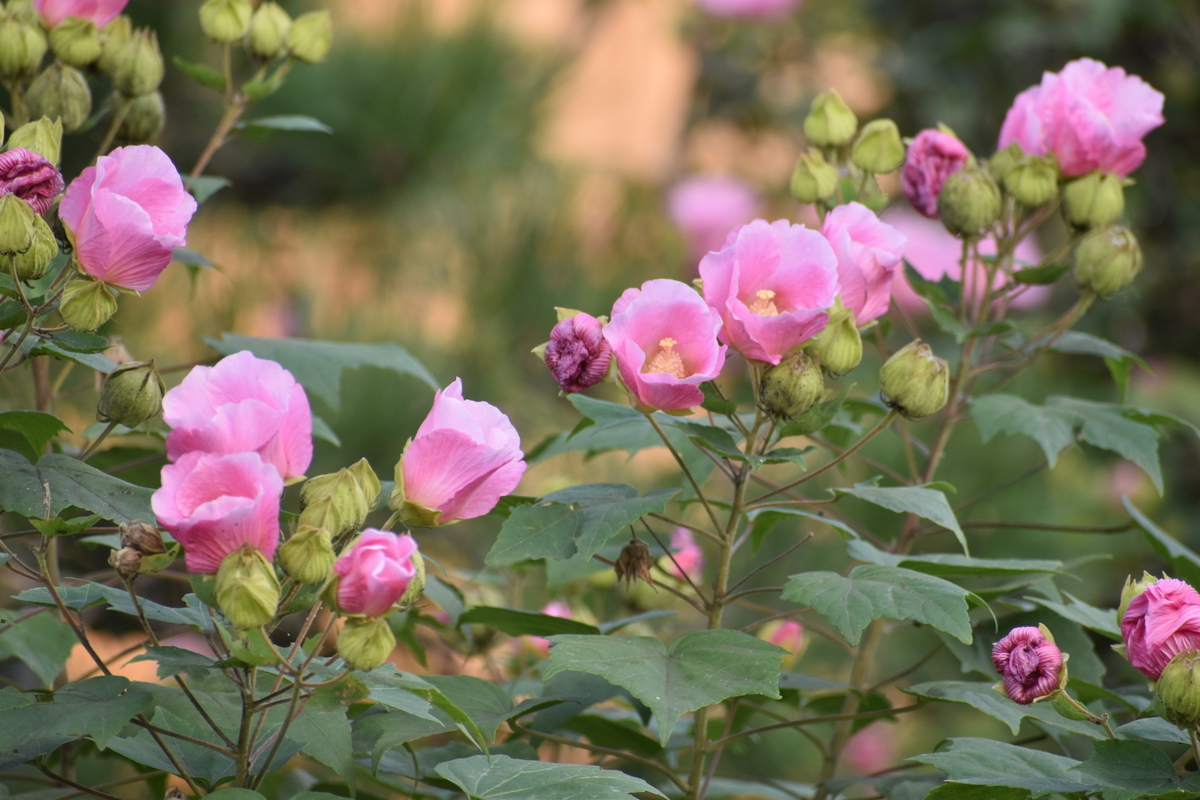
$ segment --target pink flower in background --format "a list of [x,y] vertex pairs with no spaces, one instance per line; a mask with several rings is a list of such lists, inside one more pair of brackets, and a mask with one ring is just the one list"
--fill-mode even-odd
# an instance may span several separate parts
[[697,5],[705,11],[715,16],[730,17],[770,18],[784,16],[801,5],[802,0],[697,0]]
[[[522,636],[518,647],[527,646],[537,653],[540,658],[546,658],[549,654],[550,644],[549,640],[543,637],[531,636]],[[568,619],[573,619],[573,614],[569,605],[557,601],[553,601],[542,608],[539,613],[557,618]]]
[[302,476],[312,459],[312,417],[306,394],[290,373],[276,362],[257,358],[247,350],[223,358],[215,367],[196,366],[180,385],[167,392],[163,401],[163,419],[172,429],[166,440],[168,458],[174,462],[193,451],[220,453],[256,452],[285,479]]
[[37,214],[44,214],[51,206],[55,197],[62,193],[64,184],[61,174],[48,160],[37,154],[23,148],[14,148],[0,154],[0,197],[12,193],[30,205]]
[[1058,689],[1064,662],[1063,656],[1057,645],[1046,639],[1040,628],[1029,626],[1015,628],[995,644],[992,651],[993,664],[1002,678],[1006,695],[1015,702],[1025,706],[1049,695]]
[[370,617],[377,617],[387,613],[402,597],[416,573],[413,557],[417,550],[416,541],[408,534],[400,535],[368,527],[357,540],[332,566],[337,577],[336,600],[338,608],[342,613]]
[[961,168],[971,155],[964,144],[954,136],[936,129],[926,129],[917,134],[909,146],[901,175],[901,186],[912,207],[925,216],[936,219],[938,215],[938,196],[947,178]]
[[782,355],[823,330],[828,320],[827,309],[832,305],[838,290],[838,260],[825,236],[782,219],[773,223],[756,220],[730,232],[722,250],[705,255],[700,266],[705,301],[722,317],[720,340],[737,350],[748,359],[778,364]]
[[786,620],[772,625],[767,641],[786,650],[790,653],[795,654],[799,652],[803,645],[804,628],[800,622],[793,620]]
[[1126,656],[1132,665],[1152,680],[1158,680],[1167,664],[1179,653],[1200,648],[1200,596],[1192,586],[1178,579],[1165,579],[1147,586],[1143,592],[1132,599],[1120,624],[1126,647]]
[[590,315],[581,312],[556,324],[552,330],[550,340],[545,349],[545,362],[563,391],[570,393],[582,391],[602,381],[608,372],[612,356],[612,348],[604,338],[600,321]]
[[695,541],[691,531],[682,527],[676,527],[671,534],[670,545],[674,561],[669,558],[664,559],[663,563],[666,570],[676,578],[684,579],[685,575],[695,581],[700,579],[705,561],[703,551]]
[[835,207],[826,217],[821,232],[830,243],[837,259],[837,270],[843,306],[853,309],[856,323],[861,326],[883,315],[888,310],[894,273],[900,265],[906,242],[904,235],[880,219],[868,208],[856,202]]
[[402,458],[403,494],[406,502],[438,513],[436,524],[443,525],[484,515],[517,486],[526,468],[518,433],[506,415],[488,403],[463,399],[461,379],[457,379],[434,396],[432,409],[405,450]]
[[176,169],[165,153],[157,147],[144,145],[119,148],[99,158],[95,166],[86,168],[68,187],[61,203],[59,213],[68,230],[76,250],[75,256],[82,271],[104,283],[135,291],[144,291],[150,288],[171,261],[173,248],[185,246],[187,225],[197,208],[195,200],[188,194]]
[[687,239],[693,257],[698,260],[705,254],[720,248],[730,230],[753,219],[759,206],[759,199],[752,186],[738,178],[721,176],[696,176],[681,181],[670,190],[667,201],[669,217]]
[[241,453],[228,455],[193,452],[162,468],[162,486],[152,495],[152,507],[161,525],[183,545],[188,572],[210,574],[216,573],[223,559],[246,544],[253,546],[269,561],[273,558],[280,536],[279,515],[283,481],[276,469],[255,453]]
[[720,316],[692,288],[678,281],[660,279],[644,282],[640,288],[628,288],[613,306],[611,321],[602,331],[611,346],[624,384],[643,408],[668,411],[691,408],[703,402],[703,394],[698,385],[718,376],[725,362],[726,348],[717,344],[717,333],[721,326]]
[[895,736],[885,723],[875,723],[864,728],[848,739],[843,754],[844,761],[850,772],[859,775],[872,775],[893,766],[895,759]]
[[1141,138],[1162,124],[1163,95],[1138,77],[1129,75],[1120,67],[1109,68],[1097,60],[1084,58],[1068,63],[1060,73],[1044,72],[1041,84],[1030,88],[1019,94],[1007,114],[1000,133],[998,148],[1002,149],[1016,141],[1026,153],[1040,156],[1051,154],[1055,156],[1064,175],[1077,176],[1099,170],[1125,176],[1140,166],[1147,152]]
[[33,7],[43,18],[49,27],[53,28],[62,22],[66,17],[70,16],[91,21],[100,29],[120,14],[127,4],[129,0],[33,0]]

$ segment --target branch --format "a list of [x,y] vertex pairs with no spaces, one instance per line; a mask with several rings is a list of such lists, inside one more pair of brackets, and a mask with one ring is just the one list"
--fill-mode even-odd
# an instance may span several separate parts
[[680,790],[686,793],[688,789],[687,784],[683,781],[669,768],[657,762],[629,752],[602,747],[588,742],[574,740],[526,728],[514,720],[510,720],[508,724],[516,733],[532,736],[556,743],[587,750],[598,754],[611,756],[638,763],[651,768],[659,772],[670,779]]
[[893,409],[888,412],[872,429],[865,434],[853,445],[815,471],[806,474],[799,479],[769,492],[754,499],[748,508],[754,508],[763,500],[776,494],[787,491],[815,478],[828,471],[856,453],[863,446],[889,425],[899,413]]
[[710,750],[731,740],[747,736],[759,734],[779,729],[831,722],[873,719],[917,710],[927,704],[926,699],[922,698],[908,706],[898,709],[884,709],[877,711],[812,717],[769,725],[738,732],[709,743]]

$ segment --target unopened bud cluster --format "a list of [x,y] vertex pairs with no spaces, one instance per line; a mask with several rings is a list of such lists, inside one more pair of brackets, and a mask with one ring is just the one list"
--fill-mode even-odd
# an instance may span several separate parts
[[283,7],[275,2],[262,2],[256,10],[249,0],[208,0],[200,7],[199,16],[202,31],[210,38],[223,45],[231,45],[244,42],[251,55],[262,62],[269,62],[288,55],[304,63],[318,63],[326,58],[332,43],[332,20],[329,11],[309,12],[293,20]]

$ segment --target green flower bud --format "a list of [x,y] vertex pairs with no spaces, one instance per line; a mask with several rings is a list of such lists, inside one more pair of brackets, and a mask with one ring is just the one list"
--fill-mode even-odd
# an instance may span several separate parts
[[288,540],[281,545],[278,552],[279,562],[286,574],[300,583],[317,584],[326,580],[337,557],[333,549],[330,535],[326,530],[303,524]]
[[253,15],[249,33],[249,48],[252,54],[265,61],[273,60],[286,54],[286,39],[292,24],[292,19],[284,9],[277,3],[268,0],[260,5]]
[[988,169],[997,183],[1003,182],[1005,178],[1026,155],[1018,143],[1014,142],[1009,146],[993,155],[988,164]]
[[[332,474],[319,476],[309,479],[305,484],[301,495],[302,523],[324,528],[333,538],[357,530],[362,526],[381,488],[379,481],[364,458],[352,467]],[[309,514],[309,508],[316,509]]]
[[1141,579],[1135,581],[1132,576],[1128,576],[1121,594],[1119,606],[1117,610],[1117,622],[1119,626],[1132,600],[1144,592],[1148,586],[1157,583],[1159,579],[1155,577],[1145,570]]
[[135,428],[147,420],[161,413],[165,387],[153,361],[143,362],[131,362],[117,366],[104,380],[96,414],[98,421],[108,423],[115,422],[130,428]]
[[1189,650],[1176,655],[1165,667],[1155,689],[1163,705],[1165,719],[1186,730],[1194,729],[1200,721],[1200,651]]
[[878,119],[865,124],[858,136],[850,154],[855,164],[867,172],[877,174],[889,173],[897,169],[904,163],[906,150],[895,122],[889,119]]
[[809,113],[803,122],[804,132],[810,143],[819,147],[839,146],[847,143],[853,138],[858,125],[857,117],[835,90],[831,89],[818,95],[814,99]]
[[303,62],[313,64],[323,61],[331,48],[332,40],[332,20],[329,11],[304,13],[294,21],[285,38],[286,45],[292,57]]
[[1125,204],[1124,200],[1122,179],[1116,174],[1092,172],[1065,185],[1063,192],[1064,215],[1071,226],[1084,229],[1102,227],[1117,221],[1123,213]]
[[760,388],[760,405],[765,412],[775,419],[791,419],[807,413],[824,395],[824,382],[818,361],[800,349],[785,356],[778,365],[773,366],[764,373]]
[[1080,289],[1090,290],[1103,299],[1107,299],[1132,282],[1142,269],[1143,259],[1141,248],[1132,232],[1124,226],[1112,225],[1091,230],[1081,238],[1075,249],[1073,276]]
[[956,235],[963,237],[976,237],[999,218],[1001,207],[1001,197],[999,189],[989,172],[977,164],[968,162],[946,179],[938,198],[939,215],[946,228]]
[[1058,182],[1059,174],[1057,166],[1053,159],[1029,156],[1021,159],[1012,167],[1003,179],[1005,189],[1020,203],[1029,208],[1038,208],[1053,200],[1058,192]]
[[810,147],[807,152],[801,155],[796,164],[790,183],[790,188],[793,195],[799,202],[810,204],[832,196],[836,190],[838,181],[838,171],[825,160],[819,149]]
[[126,97],[137,97],[156,91],[161,84],[164,74],[164,65],[156,33],[148,30],[139,30],[133,34],[129,40],[117,50],[114,56],[114,66],[112,75],[114,87]]
[[40,28],[43,25],[41,17],[37,11],[33,8],[31,0],[9,0],[7,7],[7,15],[29,25]]
[[822,369],[832,378],[837,378],[849,372],[861,362],[863,351],[862,341],[852,309],[843,309],[831,312],[829,321],[824,330],[813,339],[806,349],[815,355]]
[[115,314],[117,307],[117,300],[105,284],[81,278],[67,282],[60,300],[59,311],[65,324],[76,330],[88,332],[96,330]]
[[27,252],[33,244],[35,233],[35,213],[30,205],[13,194],[0,195],[0,255],[9,256]]
[[26,99],[32,116],[61,119],[63,128],[68,133],[78,130],[91,114],[92,98],[86,79],[79,70],[61,63],[54,63],[37,77],[27,90]]
[[25,253],[12,255],[0,256],[0,263],[5,264],[7,274],[14,272],[19,280],[26,281],[36,280],[44,276],[53,260],[59,254],[59,247],[52,231],[43,218],[35,213],[33,218],[34,232],[32,244]]
[[115,71],[117,54],[121,47],[131,39],[133,31],[132,22],[128,16],[120,15],[99,31],[101,53],[96,63],[97,70],[106,75],[111,75]]
[[886,403],[909,419],[919,419],[934,413],[947,405],[949,389],[949,367],[946,361],[935,356],[929,346],[919,339],[912,342],[894,354],[883,366],[880,373],[880,388]]
[[60,160],[63,125],[61,119],[56,118],[52,120],[46,117],[42,117],[18,128],[9,135],[8,149],[21,147],[45,158],[56,166]]
[[100,57],[102,50],[99,32],[93,21],[68,16],[60,24],[50,31],[49,39],[52,50],[58,59],[70,66],[78,68],[86,68]]
[[125,101],[129,104],[117,135],[123,142],[131,144],[154,144],[161,134],[165,124],[165,106],[162,94],[156,91]]
[[274,618],[280,598],[280,588],[274,569],[261,552],[249,545],[245,546],[231,553],[222,561],[216,576],[215,591],[218,607],[234,627],[242,630],[258,628],[268,623]]
[[396,609],[403,611],[410,609],[422,596],[426,582],[426,571],[423,558],[419,551],[414,551],[411,558],[415,573],[404,593],[397,602]]
[[200,7],[199,16],[202,32],[219,43],[230,44],[239,41],[245,37],[249,30],[253,8],[248,0],[208,0]]
[[337,652],[350,668],[368,671],[376,668],[387,662],[396,644],[394,636],[385,619],[380,618],[366,619],[347,618],[344,626],[338,636]]
[[0,80],[7,82],[21,82],[38,72],[47,49],[47,42],[39,27],[20,20],[13,16],[0,13]]

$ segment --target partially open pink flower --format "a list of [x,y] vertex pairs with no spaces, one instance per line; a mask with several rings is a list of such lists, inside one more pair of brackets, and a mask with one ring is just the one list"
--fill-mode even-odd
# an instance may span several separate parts
[[936,129],[926,129],[917,134],[909,146],[901,175],[901,187],[913,208],[925,216],[934,219],[938,218],[938,196],[947,178],[961,168],[971,155],[965,145],[954,136]]
[[590,315],[581,312],[556,324],[551,332],[551,337],[544,354],[546,364],[564,392],[570,393],[582,391],[603,380],[609,369],[612,356],[612,348],[604,338],[600,321]]
[[290,373],[276,362],[257,358],[247,350],[223,358],[215,367],[196,366],[180,385],[167,392],[163,400],[163,419],[172,429],[166,440],[168,458],[175,462],[191,451],[219,453],[256,452],[286,480],[303,475],[312,459],[312,416],[306,393]]
[[668,558],[661,562],[669,573],[678,578],[682,579],[686,576],[697,582],[701,577],[705,561],[703,551],[696,542],[690,530],[682,527],[676,527],[671,534],[670,543],[673,559]]
[[404,594],[417,571],[413,558],[418,546],[412,536],[367,528],[357,540],[333,565],[333,571],[337,575],[336,600],[338,610],[345,614],[375,617],[388,613]]
[[247,544],[260,551],[269,562],[273,557],[280,538],[279,513],[283,482],[278,472],[255,453],[241,453],[228,455],[193,452],[162,468],[161,487],[152,495],[152,507],[161,525],[183,545],[187,570],[192,573],[215,574],[226,556]]
[[12,193],[30,205],[37,214],[44,214],[51,206],[55,197],[62,193],[64,184],[61,174],[46,158],[23,148],[13,148],[0,154],[0,197]]
[[1192,586],[1178,579],[1165,579],[1146,586],[1144,591],[1131,600],[1120,624],[1126,647],[1126,656],[1132,665],[1152,680],[1158,680],[1167,664],[1178,654],[1187,650],[1200,649],[1200,596]]
[[907,239],[904,235],[880,219],[868,208],[856,202],[835,207],[826,217],[821,232],[830,243],[837,258],[837,268],[843,305],[853,310],[857,325],[862,326],[886,313],[890,301],[893,275],[900,266]]
[[726,348],[718,345],[716,336],[721,326],[720,316],[690,287],[677,281],[660,279],[645,282],[640,288],[628,288],[613,306],[611,321],[602,332],[612,348],[624,384],[642,408],[669,411],[691,408],[704,402],[699,385],[718,376],[725,361]]
[[738,18],[772,18],[784,16],[801,4],[803,0],[697,0],[697,5],[705,11],[716,16]]
[[720,340],[737,350],[748,359],[778,364],[783,355],[823,330],[828,321],[827,309],[832,305],[838,290],[838,261],[828,241],[817,232],[784,220],[768,223],[763,220],[756,220],[731,232],[722,250],[706,255],[700,266],[705,301],[722,317]]
[[706,253],[720,249],[730,230],[753,219],[759,206],[758,196],[751,186],[738,178],[726,176],[694,176],[674,185],[668,196],[668,213],[673,223],[681,230],[688,242],[692,257],[698,261]]
[[69,16],[92,21],[100,29],[120,14],[127,4],[129,0],[33,0],[33,6],[51,28],[55,27]]
[[1030,88],[1019,94],[1007,114],[1000,134],[998,146],[1001,150],[1016,141],[1027,154],[1042,156],[1051,154],[1055,156],[1064,175],[1077,177],[1097,169],[1125,176],[1140,166],[1146,155],[1143,136],[1164,123],[1162,112],[1164,96],[1138,77],[1129,75],[1120,67],[1109,68],[1097,60],[1084,58],[1068,63],[1060,73],[1044,72],[1041,84]]
[[76,259],[82,271],[104,283],[136,291],[148,290],[172,260],[172,249],[185,245],[187,225],[197,208],[195,200],[188,194],[176,169],[165,153],[155,146],[142,145],[119,148],[99,158],[95,166],[86,168],[68,187],[60,205],[59,213],[74,243]]
[[993,664],[1002,678],[1006,694],[1015,702],[1026,705],[1049,695],[1059,688],[1059,683],[1064,661],[1061,651],[1055,644],[1047,640],[1038,627],[1017,627],[994,645],[992,653]]

